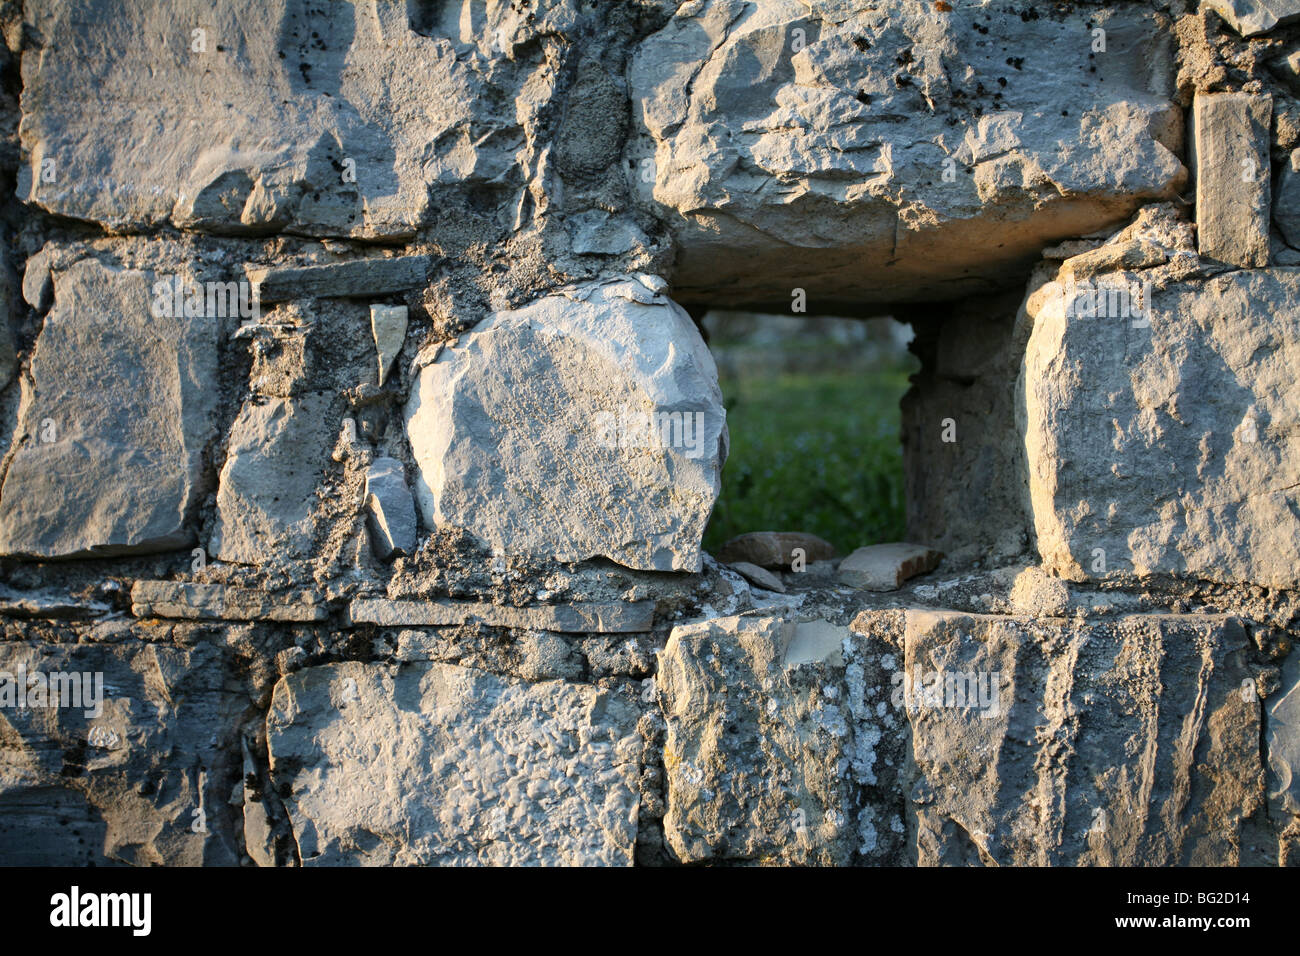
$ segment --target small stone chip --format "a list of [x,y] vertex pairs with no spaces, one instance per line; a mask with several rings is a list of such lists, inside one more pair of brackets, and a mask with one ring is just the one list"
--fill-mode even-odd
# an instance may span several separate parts
[[860,589],[875,591],[889,591],[897,589],[907,579],[934,569],[942,557],[942,553],[922,545],[907,543],[888,543],[859,548],[840,563],[838,577],[841,583]]

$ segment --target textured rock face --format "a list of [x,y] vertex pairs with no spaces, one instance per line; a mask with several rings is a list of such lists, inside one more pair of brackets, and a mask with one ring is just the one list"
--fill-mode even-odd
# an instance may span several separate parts
[[907,504],[907,537],[937,547],[959,562],[976,555],[1005,560],[1024,551],[1031,526],[1023,494],[1023,439],[1015,420],[1015,394],[1007,385],[1017,377],[1029,328],[1016,317],[1022,291],[1002,295],[967,299],[952,307],[935,309],[913,320],[916,337],[910,347],[923,365],[901,403]]
[[[907,613],[906,668],[921,676],[908,709],[917,778],[908,800],[916,821],[918,862],[922,865],[1234,865],[1243,859],[1242,824],[1264,804],[1259,745],[1260,707],[1253,694],[1243,692],[1249,648],[1241,623],[1224,618],[1152,615],[1084,625],[966,615]],[[979,696],[977,707],[955,699],[974,676]],[[930,675],[944,674],[931,695]]]
[[1269,796],[1279,814],[1300,815],[1300,663],[1294,657],[1282,673],[1282,685],[1275,698],[1268,705],[1266,726],[1268,731],[1267,749],[1269,762]]
[[633,278],[582,287],[541,300],[520,310],[495,314],[421,371],[405,412],[407,432],[417,465],[416,498],[426,523],[434,527],[463,527],[499,551],[574,561],[601,555],[631,568],[694,571],[701,566],[700,540],[719,487],[719,473],[726,454],[726,425],[713,360],[686,313],[644,281]]
[[[1300,327],[1300,24],[1292,0],[1031,3],[1026,0],[266,0],[0,1],[0,183],[0,375],[0,864],[1159,865],[1288,863],[1300,857],[1300,539],[1296,434]],[[901,407],[910,549],[882,546],[864,529],[848,558],[783,517],[704,555],[701,540],[725,475],[727,420],[701,313],[734,304],[809,315],[892,316],[913,328],[920,368]],[[50,704],[49,687],[102,678],[102,697]],[[826,508],[844,507],[812,458],[806,476]],[[883,435],[890,426],[858,415],[850,432]]]
[[[19,195],[47,210],[120,228],[173,223],[216,233],[265,232],[289,228],[315,235],[411,236],[428,210],[429,186],[447,181],[490,180],[514,163],[517,131],[513,114],[494,118],[485,104],[487,61],[477,50],[462,59],[460,37],[414,33],[405,2],[312,3],[308,0],[270,0],[254,10],[239,2],[193,3],[147,0],[123,10],[112,0],[46,0],[27,5],[28,26],[42,42],[23,56],[22,142],[32,161],[20,174]],[[507,12],[479,34],[486,53],[499,36],[510,42],[556,26],[547,19],[533,26]]]
[[886,711],[888,689],[864,642],[847,628],[816,620],[802,622],[788,616],[728,617],[675,628],[660,660],[659,687],[667,728],[664,756],[667,790],[666,839],[674,855],[684,862],[740,860],[770,863],[840,865],[854,861],[897,862],[903,823],[888,800],[863,800],[864,785],[892,792],[900,763],[899,714]]
[[263,404],[247,403],[233,426],[227,460],[221,471],[217,500],[218,520],[209,546],[218,560],[255,564],[271,561],[276,555],[284,557],[305,556],[313,545],[314,529],[312,519],[313,491],[321,482],[333,433],[327,417],[335,402],[325,393],[313,393],[299,397],[269,399]]
[[278,683],[266,723],[273,779],[289,791],[285,801],[304,865],[629,865],[636,838],[641,742],[635,732],[636,712],[629,704],[595,688],[555,682],[529,684],[470,669],[432,663],[412,664],[395,669],[349,663],[308,669]]
[[154,284],[171,278],[84,258],[56,277],[53,308],[45,318],[32,360],[30,387],[23,392],[17,448],[0,491],[0,553],[52,557],[156,551],[180,547],[194,539],[195,529],[185,523],[202,488],[204,448],[214,436],[217,318],[155,315]]
[[1201,255],[1245,268],[1269,265],[1269,214],[1271,206],[1269,166],[1269,133],[1272,116],[1271,97],[1243,94],[1197,95],[1193,110],[1197,163],[1198,245]]
[[1300,19],[1300,2],[1296,0],[1202,0],[1202,7],[1213,10],[1243,36],[1253,36],[1265,33],[1277,27]]
[[160,646],[136,640],[89,644],[0,643],[0,680],[9,683],[41,673],[49,686],[72,687],[71,677],[98,702],[90,708],[84,695],[74,706],[51,707],[29,696],[34,706],[19,710],[8,699],[0,716],[0,735],[23,744],[0,747],[0,865],[235,865],[240,848],[229,798],[240,776],[238,727],[251,698],[238,692],[228,654],[208,636],[194,631],[190,647]]
[[1040,555],[1050,570],[1073,580],[1128,574],[1190,575],[1218,582],[1253,582],[1276,587],[1296,587],[1300,577],[1293,555],[1300,553],[1300,521],[1296,520],[1300,461],[1291,424],[1299,397],[1292,370],[1300,357],[1300,273],[1286,268],[1238,272],[1141,291],[1150,274],[1120,271],[1103,277],[1109,288],[1151,297],[1151,314],[1119,314],[1108,291],[1100,315],[1088,316],[1082,306],[1068,316],[1062,284],[1043,283],[1029,296],[1028,309],[1034,323],[1025,358],[1022,384],[1030,498]]
[[[759,305],[785,312],[797,287],[830,310],[861,311],[866,303],[939,299],[986,291],[992,281],[1014,284],[1044,244],[1122,220],[1143,198],[1174,196],[1183,186],[1180,113],[1168,99],[1173,87],[1167,19],[1136,4],[1023,19],[1010,4],[955,4],[945,13],[928,4],[821,4],[815,17],[797,0],[702,0],[681,5],[671,22],[640,46],[629,73],[645,168],[653,172],[652,197],[679,241],[677,291],[681,301]],[[1106,53],[1094,50],[1096,27],[1106,30]],[[1012,66],[1002,38],[1016,35]]]

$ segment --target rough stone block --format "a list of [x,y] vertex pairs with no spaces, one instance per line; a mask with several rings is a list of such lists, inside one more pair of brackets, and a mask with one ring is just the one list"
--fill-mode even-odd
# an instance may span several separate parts
[[217,519],[210,543],[211,554],[219,560],[250,564],[305,557],[312,553],[315,530],[313,518],[314,493],[321,481],[335,436],[332,424],[337,421],[338,403],[329,393],[310,393],[299,396],[246,401],[232,427],[226,460],[220,474],[217,502]]
[[1266,747],[1269,770],[1269,796],[1276,812],[1300,815],[1300,659],[1293,655],[1282,670],[1282,685],[1276,695],[1267,702],[1267,732]]
[[305,669],[279,681],[266,722],[273,781],[284,798],[303,865],[631,865],[637,835],[642,744],[636,731],[637,711],[625,699],[594,687],[548,681],[532,684],[450,664],[422,663],[392,667],[349,662]]
[[[465,20],[468,45],[484,44],[475,56],[457,55],[448,35],[426,36],[414,30],[406,2],[305,4],[297,0],[268,0],[251,8],[240,0],[139,0],[124,8],[115,0],[63,0],[26,5],[23,31],[39,41],[39,54],[24,58],[20,133],[25,157],[17,185],[20,197],[56,214],[97,222],[119,231],[168,223],[212,232],[265,234],[293,224],[302,234],[390,239],[411,237],[427,216],[433,184],[501,183],[509,178],[524,131],[515,110],[486,107],[487,73],[500,55],[490,50],[497,37],[550,35],[573,27],[568,4],[530,19],[526,27],[510,8],[481,10]],[[502,91],[510,101],[529,70]],[[44,159],[56,160],[54,177],[45,176]]]
[[1106,12],[1107,53],[1092,51],[1093,12],[1081,7],[1038,18],[993,13],[995,26],[1014,46],[1015,68],[1008,71],[1007,52],[982,34],[991,11],[984,4],[955,2],[940,15],[931,3],[838,4],[824,17],[799,0],[708,0],[678,5],[671,20],[640,44],[627,70],[636,127],[644,132],[634,156],[654,177],[642,192],[674,234],[680,251],[673,289],[679,301],[788,313],[793,289],[802,289],[824,314],[853,314],[878,303],[938,300],[988,292],[990,279],[1013,285],[1044,246],[1121,221],[1144,201],[1177,196],[1184,186],[1181,110],[1170,100],[1175,87],[1171,21],[1145,4],[1111,4]]
[[0,681],[13,681],[21,671],[29,681],[38,673],[63,688],[66,678],[87,676],[103,690],[98,713],[87,716],[84,696],[80,706],[3,708],[5,746],[0,748],[0,865],[85,866],[157,866],[238,865],[240,850],[237,838],[239,807],[230,805],[231,792],[240,779],[239,724],[252,701],[239,688],[235,668],[221,646],[196,633],[184,648],[129,639],[115,643],[78,644],[70,632],[67,643],[0,642]]
[[1214,11],[1244,38],[1262,34],[1300,19],[1300,0],[1202,0],[1201,9]]
[[1278,269],[1234,272],[1159,288],[1148,286],[1146,273],[1116,273],[1109,277],[1115,288],[1151,305],[1106,315],[1067,314],[1060,285],[1048,283],[1030,292],[1027,307],[1033,322],[1019,389],[1030,495],[1039,552],[1048,571],[1071,580],[1167,574],[1224,582],[1295,588],[1300,581],[1300,493],[1300,440],[1292,427],[1300,398],[1294,370],[1300,362],[1300,270]]
[[1279,175],[1273,209],[1273,219],[1286,242],[1294,248],[1300,249],[1300,148],[1291,152]]
[[701,538],[720,487],[720,472],[726,453],[726,425],[714,362],[687,313],[637,278],[572,288],[517,310],[494,314],[420,371],[406,408],[407,433],[417,466],[416,499],[427,527],[464,528],[495,549],[512,554],[575,562],[600,555],[637,570],[700,570]]
[[1270,149],[1272,97],[1238,93],[1198,94],[1193,103],[1198,248],[1202,256],[1245,268],[1268,266],[1271,176]]
[[901,803],[895,804],[890,795],[897,792],[896,772],[901,764],[901,712],[891,712],[879,652],[881,635],[889,630],[887,620],[875,621],[874,643],[826,621],[756,616],[725,617],[675,628],[661,656],[657,679],[667,730],[664,759],[667,787],[666,842],[682,862],[725,861],[836,865],[852,862],[898,862],[902,847]]
[[909,610],[906,616],[904,689],[910,725],[915,777],[909,795],[920,865],[1100,865],[1123,866],[1233,865],[1257,859],[1243,837],[1243,824],[1263,806],[1264,794],[1259,742],[1260,704],[1242,685],[1253,685],[1247,636],[1238,620],[1213,616],[1139,615],[1104,621],[1050,621]]
[[218,322],[214,317],[174,317],[152,314],[154,274],[83,259],[57,276],[54,307],[45,318],[31,364],[31,387],[23,390],[13,458],[0,491],[0,553],[49,558],[159,551],[180,547],[194,540],[194,530],[185,524],[201,491],[203,453],[214,432]]

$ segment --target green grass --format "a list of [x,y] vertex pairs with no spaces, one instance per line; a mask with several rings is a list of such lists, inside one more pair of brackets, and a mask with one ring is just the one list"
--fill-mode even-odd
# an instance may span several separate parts
[[722,489],[704,538],[704,548],[714,554],[729,537],[752,531],[798,531],[816,534],[833,543],[842,555],[866,544],[904,540],[905,515],[899,401],[908,386],[907,369],[839,370],[813,373],[789,372],[763,376],[723,375],[721,385],[728,414],[731,448],[722,476]]

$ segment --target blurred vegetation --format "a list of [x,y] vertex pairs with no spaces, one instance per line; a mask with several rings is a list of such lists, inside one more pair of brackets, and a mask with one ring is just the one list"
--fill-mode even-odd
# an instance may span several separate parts
[[845,554],[865,544],[904,540],[905,508],[899,401],[908,388],[908,377],[918,366],[906,349],[907,330],[888,320],[811,319],[712,313],[705,319],[727,409],[731,448],[722,476],[722,490],[704,539],[705,549],[713,553],[730,537],[752,531],[800,531],[820,535]]

